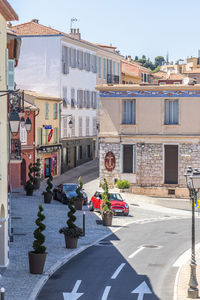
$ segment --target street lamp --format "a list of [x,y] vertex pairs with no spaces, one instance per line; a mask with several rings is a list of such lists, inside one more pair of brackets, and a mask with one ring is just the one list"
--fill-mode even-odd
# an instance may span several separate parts
[[72,129],[73,125],[72,119],[71,118],[68,124],[70,129]]
[[27,132],[30,132],[31,130],[32,123],[29,117],[28,116],[25,122],[25,127]]
[[190,200],[191,198],[192,204],[192,235],[191,256],[191,260],[190,267],[191,267],[190,274],[190,278],[188,292],[188,297],[194,299],[198,298],[198,291],[199,293],[198,287],[197,289],[198,284],[196,276],[196,269],[195,248],[195,211],[194,204],[195,206],[195,201],[197,201],[197,195],[200,188],[200,172],[196,169],[193,170],[191,167],[188,167],[186,174],[184,175],[186,179],[186,183],[189,190]]
[[9,122],[10,126],[11,133],[16,134],[18,133],[20,122],[19,114],[15,111],[12,111],[10,114]]

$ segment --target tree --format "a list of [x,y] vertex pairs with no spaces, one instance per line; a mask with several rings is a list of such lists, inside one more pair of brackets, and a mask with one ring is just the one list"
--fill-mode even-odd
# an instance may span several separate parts
[[139,57],[138,59],[138,55],[137,57],[136,55],[134,61],[138,61]]
[[35,222],[38,228],[34,231],[34,237],[35,239],[33,243],[33,248],[35,253],[45,253],[46,249],[47,248],[43,245],[45,241],[45,237],[42,233],[42,231],[44,231],[46,227],[42,222],[45,218],[44,214],[41,212],[43,212],[43,208],[41,204],[39,206],[39,210],[37,215],[38,217]]
[[165,62],[165,58],[162,56],[158,56],[156,57],[155,58],[155,64],[154,62],[155,68],[158,66],[164,65],[162,64]]

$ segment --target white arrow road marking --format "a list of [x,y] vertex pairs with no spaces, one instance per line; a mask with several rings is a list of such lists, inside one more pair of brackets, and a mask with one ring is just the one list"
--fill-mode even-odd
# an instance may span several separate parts
[[131,292],[131,293],[138,294],[138,296],[137,300],[143,300],[144,294],[152,294],[152,292],[144,280],[136,289]]
[[132,258],[136,255],[145,248],[141,246],[142,247],[140,247],[127,258]]
[[111,286],[106,286],[106,288],[105,289],[101,300],[107,300],[107,298],[111,288]]
[[72,292],[63,293],[64,300],[76,300],[80,298],[84,293],[77,293],[77,291],[82,281],[83,280],[77,280],[75,285],[72,291]]
[[116,278],[122,269],[125,265],[125,263],[122,263],[117,269],[112,276],[111,279],[116,279]]

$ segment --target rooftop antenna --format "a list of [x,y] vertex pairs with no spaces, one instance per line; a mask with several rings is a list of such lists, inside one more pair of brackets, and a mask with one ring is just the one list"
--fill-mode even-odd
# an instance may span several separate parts
[[73,17],[72,19],[71,17],[70,28],[72,28],[73,23],[77,22],[79,20],[77,18]]

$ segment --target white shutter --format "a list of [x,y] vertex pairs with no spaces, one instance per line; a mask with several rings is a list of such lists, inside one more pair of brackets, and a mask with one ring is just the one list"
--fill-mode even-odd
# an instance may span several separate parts
[[15,64],[14,60],[8,59],[7,70],[7,82],[8,90],[14,90],[14,64]]
[[25,126],[21,126],[21,123],[20,125],[20,138],[21,144],[25,145],[26,143],[27,145],[27,132]]

